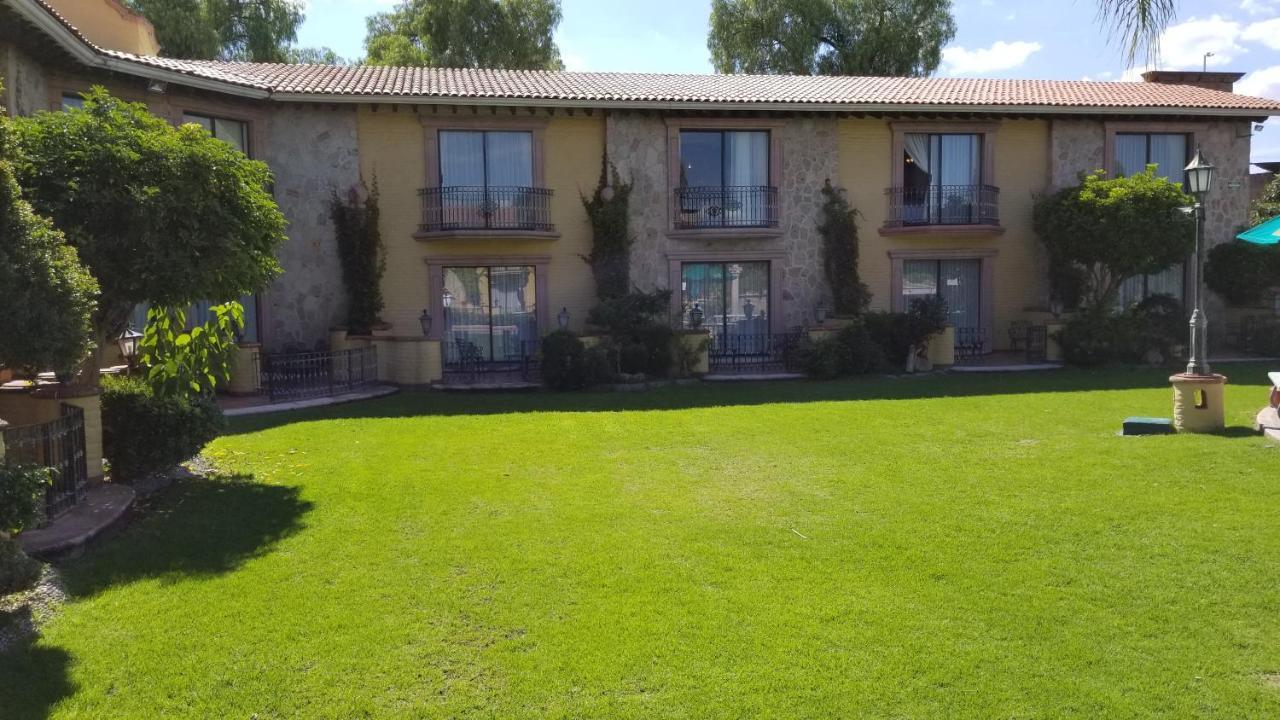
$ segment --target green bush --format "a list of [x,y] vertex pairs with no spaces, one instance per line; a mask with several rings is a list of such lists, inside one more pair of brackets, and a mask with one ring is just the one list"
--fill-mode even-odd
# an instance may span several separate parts
[[901,368],[914,348],[924,344],[930,337],[943,331],[947,324],[947,311],[945,301],[936,297],[913,299],[905,313],[886,312],[882,311],[867,313],[864,317],[865,327],[874,343],[880,347],[884,357],[892,367]]
[[1118,355],[1117,345],[1119,338],[1118,324],[1113,316],[1091,312],[1086,312],[1072,318],[1065,323],[1057,338],[1065,361],[1069,364],[1083,366],[1095,366],[1105,364],[1116,359]]
[[1250,330],[1246,349],[1251,352],[1267,356],[1280,356],[1280,322],[1272,321],[1257,323]]
[[225,428],[225,420],[215,399],[210,395],[157,397],[147,384],[136,378],[117,378],[104,378],[101,401],[104,452],[116,480],[133,481],[167,469],[194,456]]
[[1088,312],[1078,315],[1067,322],[1057,337],[1065,361],[1072,365],[1094,366],[1112,363],[1146,363],[1154,351],[1166,360],[1172,359],[1174,347],[1182,343],[1187,331],[1185,311],[1177,301],[1168,296],[1156,295],[1146,299],[1125,312],[1113,313]]
[[1266,305],[1269,288],[1280,285],[1280,250],[1275,246],[1262,246],[1238,240],[1217,245],[1208,251],[1204,271],[1205,285],[1231,305],[1245,307]]
[[649,375],[653,377],[668,377],[672,372],[676,357],[676,334],[667,323],[671,294],[668,289],[648,293],[637,291],[604,300],[589,312],[588,323],[602,329],[617,348],[620,370],[624,373]]
[[22,464],[6,460],[0,457],[0,533],[14,533],[33,526],[39,522],[42,517],[47,488],[51,480],[49,470],[44,467],[28,464]]
[[819,340],[804,339],[797,349],[797,367],[812,379],[830,379],[842,376],[872,373],[887,367],[883,350],[863,323],[859,322],[843,328],[832,337]]
[[557,330],[547,335],[542,342],[542,374],[544,382],[550,387],[557,390],[577,390],[608,382],[613,374],[608,348],[601,346],[586,347],[578,337],[566,330]]
[[0,596],[7,594],[24,590],[35,584],[39,577],[41,569],[41,564],[24,553],[18,541],[7,538],[0,538]]

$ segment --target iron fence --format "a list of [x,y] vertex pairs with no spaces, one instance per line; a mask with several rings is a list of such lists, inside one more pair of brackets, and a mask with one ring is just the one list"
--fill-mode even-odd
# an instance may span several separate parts
[[555,228],[550,219],[550,200],[554,191],[549,189],[519,186],[450,186],[421,189],[423,215],[420,230],[426,232],[497,229],[552,232]]
[[468,336],[446,337],[442,343],[443,365],[443,381],[447,384],[499,383],[510,382],[536,382],[540,375],[540,342],[535,339],[518,339],[511,337],[487,337],[481,340]]
[[262,389],[272,402],[340,394],[377,384],[377,366],[376,347],[370,346],[338,351],[268,354],[260,354],[257,358]]
[[797,367],[796,351],[803,335],[801,330],[783,333],[769,334],[747,334],[713,333],[709,350],[709,369],[711,373],[750,373],[795,372]]
[[986,334],[984,329],[980,327],[955,327],[955,363],[960,364],[979,362],[985,352],[986,344]]
[[777,188],[766,186],[685,186],[674,189],[674,225],[677,229],[771,227],[778,227],[778,195]]
[[3,429],[5,459],[19,463],[40,465],[50,469],[52,483],[46,488],[46,521],[65,513],[86,497],[88,489],[88,473],[83,408],[62,403],[60,417],[44,423]]
[[961,225],[974,224],[997,225],[999,188],[988,185],[932,185],[921,187],[900,187],[888,188],[885,192],[889,199],[889,213],[886,225],[893,227],[931,225]]

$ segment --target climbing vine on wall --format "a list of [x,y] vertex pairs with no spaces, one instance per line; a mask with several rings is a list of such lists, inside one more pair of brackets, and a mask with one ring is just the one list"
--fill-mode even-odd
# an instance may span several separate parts
[[385,254],[379,228],[378,186],[375,178],[371,190],[362,183],[352,187],[344,198],[334,189],[330,201],[330,215],[333,222],[344,284],[348,300],[347,329],[350,334],[367,334],[378,321],[384,304],[381,288],[381,279],[385,270]]
[[856,219],[859,213],[849,203],[842,188],[834,188],[828,179],[821,190],[824,197],[823,212],[823,222],[817,227],[823,239],[823,264],[824,272],[832,297],[833,311],[839,315],[859,315],[866,307],[870,299],[870,293],[866,285],[860,281],[858,270],[858,241]]
[[629,229],[629,201],[633,184],[623,182],[617,170],[606,158],[602,163],[600,179],[593,195],[581,198],[593,230],[592,252],[584,258],[591,267],[596,284],[598,299],[605,300],[621,297],[630,291],[630,251],[634,240]]

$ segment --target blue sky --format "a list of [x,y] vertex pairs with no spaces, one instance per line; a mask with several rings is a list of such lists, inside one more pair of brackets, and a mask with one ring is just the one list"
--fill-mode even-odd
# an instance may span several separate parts
[[[1126,69],[1119,49],[1109,44],[1095,21],[1093,0],[1053,0],[1033,2],[1010,2],[999,0],[956,0],[953,5],[958,35],[944,50],[944,63],[937,74],[947,76],[1114,80],[1135,79],[1142,69]],[[568,70],[680,72],[711,72],[705,43],[710,0],[562,0],[563,19],[556,36]],[[1216,2],[1182,0],[1176,21],[1165,33],[1159,67],[1166,69],[1200,68],[1204,52],[1214,52],[1208,60],[1210,69],[1247,72],[1237,91],[1280,99],[1280,0],[1227,0]],[[328,46],[348,59],[362,56],[366,15],[393,7],[395,0],[307,0],[307,17],[299,33],[300,45]],[[1253,141],[1254,160],[1280,160],[1280,121],[1272,121]]]

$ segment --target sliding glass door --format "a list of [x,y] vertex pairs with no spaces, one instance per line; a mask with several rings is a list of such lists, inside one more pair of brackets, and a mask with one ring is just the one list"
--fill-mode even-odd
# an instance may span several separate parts
[[445,267],[443,277],[444,332],[443,337],[446,363],[516,363],[536,352],[538,337],[535,274],[533,266],[481,266],[477,267]]
[[904,310],[914,298],[940,296],[946,303],[949,320],[958,330],[979,329],[981,325],[981,260],[906,260],[903,264],[903,280],[902,289]]
[[767,336],[769,332],[770,297],[769,276],[769,262],[709,262],[683,263],[681,285],[684,327],[708,327],[717,338],[724,337]]

